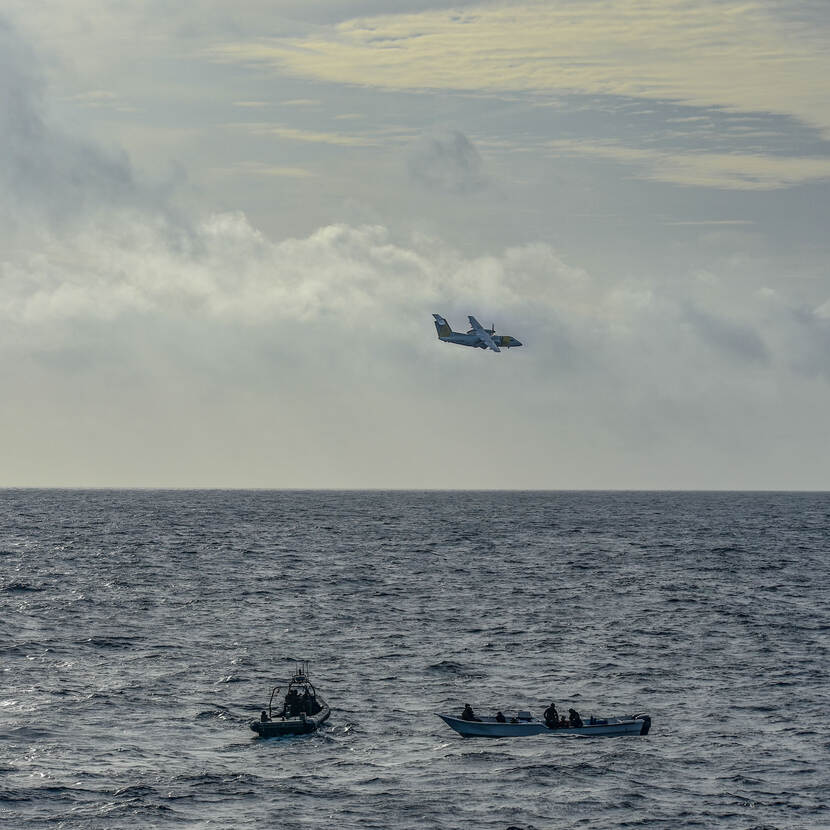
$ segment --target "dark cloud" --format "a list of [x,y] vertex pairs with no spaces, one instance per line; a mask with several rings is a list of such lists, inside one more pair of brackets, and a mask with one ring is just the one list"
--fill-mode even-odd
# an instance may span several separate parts
[[0,205],[5,232],[33,223],[60,223],[105,206],[132,205],[141,199],[126,156],[113,157],[87,141],[70,136],[49,124],[44,112],[41,81],[36,57],[8,22],[0,18],[0,188],[5,196]]
[[703,310],[688,304],[684,309],[686,321],[692,325],[704,343],[718,351],[726,353],[742,361],[766,365],[770,360],[769,351],[760,336],[753,328]]
[[830,380],[830,318],[822,316],[812,309],[799,308],[789,311],[795,334],[790,345],[792,370],[810,377],[822,377],[826,380]]
[[484,172],[481,156],[470,140],[463,134],[457,131],[449,134],[425,136],[413,148],[408,161],[409,173],[414,180],[430,189],[445,193],[467,194],[479,191],[487,186],[487,178]]

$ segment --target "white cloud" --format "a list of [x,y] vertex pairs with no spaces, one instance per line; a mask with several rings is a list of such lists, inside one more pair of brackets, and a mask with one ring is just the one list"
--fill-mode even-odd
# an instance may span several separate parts
[[280,102],[280,104],[284,106],[307,107],[320,107],[323,103],[317,99],[288,99]]
[[[332,225],[303,238],[272,240],[239,213],[214,214],[189,227],[145,210],[118,210],[42,234],[39,245],[0,264],[0,342],[7,399],[17,401],[0,416],[3,435],[16,435],[24,422],[33,438],[6,445],[6,483],[340,486],[499,486],[752,486],[741,474],[767,438],[763,423],[747,422],[748,412],[767,411],[778,425],[830,398],[827,370],[830,324],[821,311],[798,310],[777,293],[737,290],[728,279],[693,280],[669,286],[645,278],[623,282],[566,264],[548,243],[523,245],[484,256],[466,256],[434,237],[395,238],[386,227]],[[443,312],[458,329],[470,312],[523,340],[524,348],[496,356],[439,343],[431,324],[431,311]],[[762,486],[816,486],[821,474],[783,465],[765,470]],[[801,415],[800,432],[783,441],[795,447],[824,429],[824,418],[808,424]],[[438,475],[429,455],[455,454],[464,472]],[[57,448],[43,436],[56,430],[66,438]],[[144,436],[143,450],[122,432]],[[56,458],[63,458],[69,473],[57,475]],[[79,425],[98,423],[92,438]]]
[[[467,313],[511,321],[521,339],[565,338],[593,364],[629,374],[620,366],[660,358],[651,368],[653,377],[699,373],[697,379],[716,378],[752,364],[788,361],[777,340],[780,330],[797,330],[795,310],[779,302],[772,317],[767,293],[744,294],[714,275],[667,287],[647,278],[622,282],[607,277],[600,279],[564,262],[549,244],[535,243],[484,256],[465,256],[435,237],[416,236],[399,241],[379,225],[325,227],[305,238],[273,240],[252,226],[241,212],[216,214],[193,226],[176,225],[172,220],[140,210],[114,210],[64,232],[42,233],[38,246],[0,264],[0,317],[16,339],[37,343],[41,329],[64,321],[116,321],[132,314],[188,321],[217,321],[247,327],[325,323],[326,333],[318,344],[324,350],[348,339],[354,348],[370,351],[377,335],[422,353],[433,348],[429,312],[442,311],[460,327]],[[804,327],[815,330],[825,316],[826,305],[805,316]],[[547,362],[536,343],[524,360]],[[701,346],[718,357],[715,363],[701,357]],[[662,361],[670,350],[686,362]]]
[[230,127],[247,131],[254,135],[264,135],[286,140],[320,144],[361,147],[377,146],[378,142],[370,137],[336,132],[314,131],[263,122],[250,123],[246,122],[236,122]]

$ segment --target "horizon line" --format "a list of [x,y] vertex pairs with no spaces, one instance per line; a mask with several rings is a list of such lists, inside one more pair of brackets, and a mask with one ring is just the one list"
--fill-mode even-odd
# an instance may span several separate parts
[[578,488],[479,488],[447,487],[317,487],[197,486],[117,485],[0,485],[0,492],[21,491],[88,491],[111,492],[254,492],[316,493],[373,493],[386,492],[409,493],[622,493],[730,493],[761,494],[830,494],[830,489],[812,488],[757,488],[753,489],[739,488],[640,488],[636,487]]

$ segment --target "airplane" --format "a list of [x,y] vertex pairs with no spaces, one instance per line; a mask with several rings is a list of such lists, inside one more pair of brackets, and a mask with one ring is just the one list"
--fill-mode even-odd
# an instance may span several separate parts
[[440,341],[484,349],[488,348],[496,352],[500,352],[500,347],[510,348],[523,345],[519,340],[507,335],[494,336],[495,329],[493,324],[490,329],[486,329],[472,316],[467,317],[471,328],[466,334],[452,331],[445,318],[438,314],[433,314],[436,329]]

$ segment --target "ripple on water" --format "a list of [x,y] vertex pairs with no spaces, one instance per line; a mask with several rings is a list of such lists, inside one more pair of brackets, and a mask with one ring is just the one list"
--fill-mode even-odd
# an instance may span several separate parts
[[[9,827],[119,828],[197,826],[311,828],[560,828],[821,827],[828,805],[824,760],[830,747],[820,728],[826,708],[830,499],[826,494],[153,492],[2,491],[3,571],[0,593],[15,610],[0,621],[3,690],[0,708],[0,817]],[[647,739],[464,741],[431,714],[469,702],[481,713],[528,708],[538,713],[550,701],[600,715],[648,710],[655,720]],[[298,659],[312,660],[312,677],[334,708],[330,723],[316,735],[262,741],[247,726]]]

